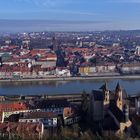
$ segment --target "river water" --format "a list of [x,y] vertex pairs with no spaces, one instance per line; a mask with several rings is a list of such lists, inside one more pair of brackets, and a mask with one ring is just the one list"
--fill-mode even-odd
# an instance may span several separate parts
[[[47,94],[51,95],[58,94],[67,94],[71,93],[75,94],[76,93],[80,93],[84,90],[90,93],[93,89],[98,89],[104,84],[105,80],[76,80],[74,81],[51,81],[43,82],[45,81],[33,82],[17,82],[11,83],[13,82],[0,83],[0,95],[36,95]],[[115,90],[115,88],[118,82],[119,82],[122,87],[123,88],[124,88],[129,95],[140,93],[140,80],[136,79],[138,80],[131,79],[133,80],[128,79],[130,80],[113,79],[115,80],[106,80],[107,83],[110,90]]]

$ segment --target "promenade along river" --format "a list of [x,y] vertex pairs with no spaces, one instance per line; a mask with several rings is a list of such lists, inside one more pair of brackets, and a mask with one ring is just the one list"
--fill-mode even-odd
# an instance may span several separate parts
[[50,95],[59,94],[67,94],[71,93],[75,94],[76,93],[80,93],[84,90],[88,92],[90,92],[94,89],[99,89],[105,81],[108,83],[108,86],[110,90],[115,90],[116,85],[119,81],[121,85],[126,91],[129,95],[140,93],[140,79],[136,79],[122,80],[121,79],[107,80],[103,79],[105,80],[80,80],[62,81],[38,81],[30,82],[1,82],[0,85],[0,95],[35,95],[46,94]]

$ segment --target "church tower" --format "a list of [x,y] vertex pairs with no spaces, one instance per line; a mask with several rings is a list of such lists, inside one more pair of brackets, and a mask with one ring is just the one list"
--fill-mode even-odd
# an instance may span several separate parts
[[54,53],[55,52],[59,50],[58,44],[56,40],[56,37],[53,37],[52,39],[53,49]]
[[2,57],[0,57],[0,66],[1,68],[3,64],[2,60]]
[[109,106],[110,102],[110,92],[108,88],[106,81],[105,84],[103,86],[102,85],[100,89],[103,91],[104,95],[104,107],[106,110]]
[[115,90],[115,100],[117,107],[121,110],[123,110],[123,96],[122,89],[119,83],[118,83]]

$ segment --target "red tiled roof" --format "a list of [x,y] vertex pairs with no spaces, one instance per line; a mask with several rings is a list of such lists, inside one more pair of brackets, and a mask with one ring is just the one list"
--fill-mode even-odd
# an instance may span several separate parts
[[36,135],[36,134],[38,135],[40,133],[44,133],[42,132],[43,128],[43,124],[41,123],[16,123],[10,122],[8,123],[0,123],[0,132],[4,133],[5,134],[12,133],[10,134],[14,133],[12,134],[18,134],[16,135],[21,134],[32,135]]
[[20,47],[15,45],[11,45],[7,48],[10,49],[16,49]]
[[22,118],[25,119],[39,118],[56,118],[57,116],[55,113],[51,112],[26,112],[28,113],[24,113]]
[[30,51],[30,54],[33,56],[40,54],[42,55],[46,53],[46,50],[44,48],[43,50],[39,49],[34,49]]
[[56,54],[51,53],[47,53],[47,58],[56,58],[57,57]]
[[11,65],[5,65],[5,64],[1,67],[0,68],[0,72],[26,72],[24,71],[29,72],[30,72],[30,69],[28,67],[28,63],[21,63],[20,61],[20,63],[13,65],[9,66]]
[[71,51],[79,51],[77,52],[82,51],[86,52],[90,50],[89,48],[75,48]]
[[1,102],[0,105],[0,112],[7,111],[5,112],[12,111],[23,110],[27,110],[28,108],[28,106],[23,102]]

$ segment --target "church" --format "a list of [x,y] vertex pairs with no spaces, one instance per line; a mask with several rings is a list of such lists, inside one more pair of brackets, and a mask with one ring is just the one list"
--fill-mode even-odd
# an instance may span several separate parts
[[131,122],[129,119],[129,103],[127,98],[127,94],[125,90],[123,89],[119,83],[118,82],[114,91],[109,90],[109,89],[106,82],[105,84],[101,86],[99,90],[93,90],[91,94],[90,95],[89,106],[88,111],[90,123],[93,122],[93,126],[95,126],[95,124],[99,124],[104,132],[108,132],[112,131],[117,133],[121,133],[125,131],[125,130],[129,130],[130,126],[131,126]]

